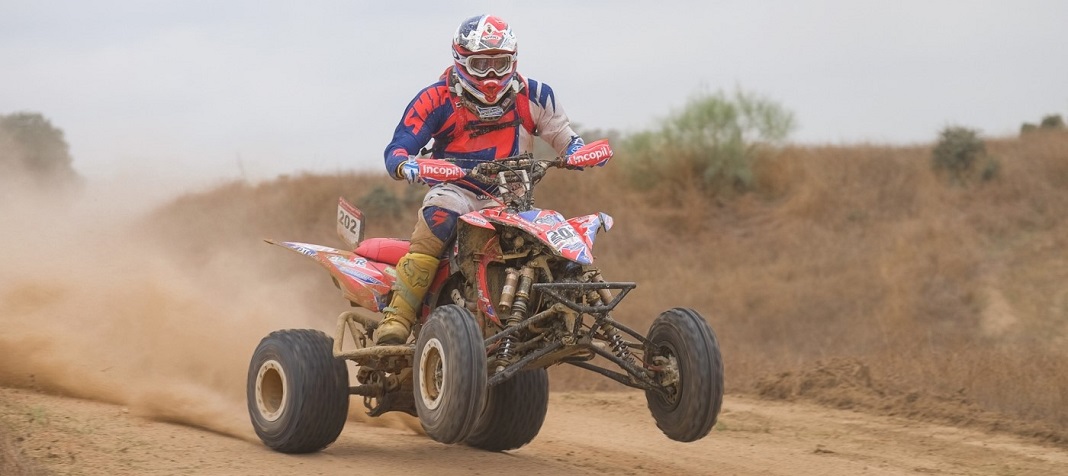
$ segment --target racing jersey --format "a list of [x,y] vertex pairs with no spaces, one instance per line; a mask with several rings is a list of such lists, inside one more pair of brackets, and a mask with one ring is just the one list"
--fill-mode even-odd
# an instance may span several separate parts
[[521,87],[514,95],[514,105],[509,105],[499,119],[491,122],[479,120],[478,115],[460,103],[462,99],[450,91],[448,81],[451,68],[435,83],[420,91],[406,108],[390,142],[385,149],[385,167],[390,175],[398,179],[397,168],[411,155],[415,155],[433,139],[434,143],[431,149],[433,158],[451,160],[464,169],[471,169],[479,163],[533,151],[535,135],[548,142],[562,156],[583,142],[571,127],[569,119],[558,105],[552,89],[546,84],[517,75]]

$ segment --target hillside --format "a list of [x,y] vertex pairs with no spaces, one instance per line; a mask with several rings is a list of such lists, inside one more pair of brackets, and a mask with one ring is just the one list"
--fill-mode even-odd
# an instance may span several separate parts
[[[962,186],[948,183],[930,170],[930,147],[791,147],[756,164],[756,190],[739,196],[711,198],[685,186],[636,192],[625,185],[621,161],[590,171],[552,173],[538,189],[539,206],[572,215],[603,211],[615,216],[616,228],[597,240],[597,261],[608,279],[635,281],[640,285],[622,304],[616,317],[643,331],[657,314],[676,305],[696,308],[709,319],[723,346],[729,393],[794,400],[1018,434],[1063,446],[1068,440],[1068,289],[1062,285],[1068,278],[1068,134],[1035,134],[988,142],[987,149],[1002,165],[996,179]],[[409,235],[422,190],[373,174],[295,175],[257,184],[235,182],[181,196],[163,206],[131,217],[122,204],[81,201],[73,209],[61,204],[3,208],[9,226],[0,243],[10,251],[0,272],[0,354],[12,357],[0,360],[0,384],[122,404],[135,414],[242,437],[248,433],[242,402],[244,376],[250,351],[267,331],[288,327],[332,328],[335,316],[347,306],[314,264],[263,243],[262,237],[338,245],[333,225],[336,196],[342,195],[367,211],[370,237]],[[553,390],[615,390],[616,383],[572,369],[553,369]]]
[[[674,306],[694,307],[706,315],[719,335],[726,355],[728,391],[757,393],[778,398],[807,398],[839,406],[980,422],[1064,441],[1068,434],[1067,389],[1068,290],[1061,285],[1068,277],[1068,222],[1062,210],[1068,203],[1068,134],[1041,134],[988,142],[988,152],[1002,164],[998,178],[964,186],[951,184],[931,171],[929,147],[792,147],[757,164],[757,190],[741,196],[711,200],[688,188],[631,192],[621,176],[622,164],[589,171],[553,174],[540,185],[538,205],[574,215],[603,210],[616,218],[616,227],[598,241],[597,261],[609,278],[640,283],[617,313],[622,320],[643,330],[659,312]],[[233,184],[210,192],[180,198],[162,210],[164,236],[180,235],[189,224],[214,230],[183,241],[189,258],[200,261],[224,250],[253,248],[250,238],[264,236],[337,245],[332,223],[336,196],[342,195],[368,211],[371,236],[408,236],[421,192],[377,175],[295,176],[257,185]],[[565,371],[555,373],[557,387],[607,389],[616,384]],[[296,258],[274,257],[289,272],[315,274],[319,271]],[[326,281],[318,304],[337,298]]]

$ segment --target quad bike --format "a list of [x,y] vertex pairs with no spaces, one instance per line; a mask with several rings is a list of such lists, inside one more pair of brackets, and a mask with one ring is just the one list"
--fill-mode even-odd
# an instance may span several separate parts
[[[644,390],[652,416],[665,435],[674,440],[688,442],[706,437],[717,420],[723,397],[723,365],[716,335],[703,317],[692,309],[676,308],[660,313],[644,336],[612,318],[610,313],[637,284],[605,281],[593,264],[592,247],[597,231],[611,229],[613,218],[601,213],[566,219],[557,212],[533,207],[533,189],[550,168],[581,168],[605,164],[613,156],[608,142],[596,141],[568,157],[540,161],[527,154],[481,164],[468,172],[445,160],[420,159],[420,175],[429,183],[468,180],[496,184],[499,205],[460,216],[455,239],[434,277],[409,343],[402,345],[374,345],[374,333],[391,295],[397,261],[408,251],[408,241],[385,238],[362,239],[363,217],[359,210],[340,198],[337,228],[347,250],[294,242],[267,241],[304,255],[323,265],[354,309],[339,314],[333,338],[318,330],[284,330],[272,332],[260,342],[250,362],[247,385],[248,410],[256,433],[269,448],[286,453],[316,452],[335,441],[346,421],[350,395],[360,395],[371,417],[398,410],[418,417],[428,436],[442,443],[462,443],[492,452],[516,449],[532,441],[541,429],[549,403],[547,367],[566,363],[601,374],[624,385]],[[351,385],[345,359],[355,362],[355,385]],[[351,336],[351,349],[345,349],[346,334]]]

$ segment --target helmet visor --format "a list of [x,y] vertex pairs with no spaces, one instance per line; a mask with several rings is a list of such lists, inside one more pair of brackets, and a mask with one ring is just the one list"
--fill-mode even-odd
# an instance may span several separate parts
[[498,76],[503,76],[509,74],[512,70],[515,58],[513,54],[500,54],[498,55],[476,55],[461,57],[463,63],[469,74],[478,77],[487,77],[491,72]]

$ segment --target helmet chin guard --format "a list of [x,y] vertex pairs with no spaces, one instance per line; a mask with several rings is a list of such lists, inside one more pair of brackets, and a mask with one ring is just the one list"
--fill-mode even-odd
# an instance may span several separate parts
[[508,24],[502,19],[493,15],[481,15],[466,19],[459,27],[453,39],[452,51],[454,60],[453,70],[459,84],[476,102],[489,106],[497,105],[516,87],[517,43],[515,36]]
[[477,116],[481,122],[494,122],[498,120],[514,106],[515,95],[522,87],[522,83],[513,75],[503,93],[498,94],[494,102],[489,102],[475,95],[463,82],[460,74],[454,69],[448,75],[448,81],[449,89],[460,98],[460,104]]

